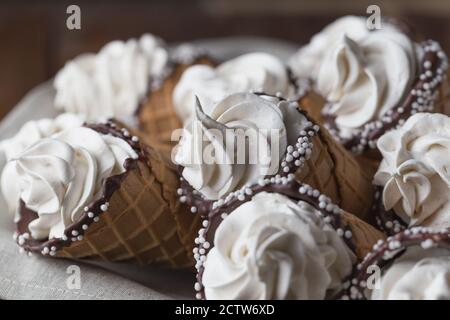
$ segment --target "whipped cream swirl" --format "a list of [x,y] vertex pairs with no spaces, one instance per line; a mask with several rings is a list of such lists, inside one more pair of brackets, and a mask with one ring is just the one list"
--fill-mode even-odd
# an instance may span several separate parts
[[88,54],[82,55],[69,62],[57,73],[54,83],[56,89],[55,106],[60,109],[70,112],[84,114],[88,120],[95,120],[112,117],[130,122],[136,109],[148,90],[150,82],[165,77],[168,60],[168,54],[161,40],[149,34],[145,34],[139,39],[131,39],[125,42],[121,41],[112,41],[102,48],[98,54]]
[[98,133],[84,126],[63,131],[49,138],[42,139],[28,148],[18,156],[9,162],[2,175],[2,190],[11,209],[17,209],[19,199],[25,203],[26,207],[36,212],[39,217],[30,222],[28,227],[33,238],[40,240],[62,237],[63,233],[67,226],[78,220],[84,208],[97,194],[101,189],[103,181],[107,178],[125,171],[124,163],[127,158],[137,158],[137,154],[125,140],[115,137]]
[[354,255],[331,226],[324,223],[315,209],[309,204],[305,202],[296,203],[283,195],[273,193],[261,192],[254,196],[252,200],[242,204],[228,215],[217,228],[214,239],[214,247],[208,252],[204,266],[202,281],[207,299],[323,299],[332,297],[341,287],[342,281],[351,271]]
[[410,247],[401,257],[397,258],[382,276],[379,282],[379,288],[372,291],[371,296],[371,300],[450,300],[450,259],[448,250],[436,248],[425,250],[419,247]]
[[194,116],[195,112],[193,105],[195,94],[199,97],[204,107],[205,113],[209,115],[212,107],[222,99],[228,95],[234,93],[255,90],[269,94],[275,94],[279,92],[284,96],[289,96],[291,90],[289,78],[286,67],[279,59],[269,54],[263,53],[249,53],[225,62],[215,68],[205,65],[195,65],[190,67],[184,72],[173,93],[173,100],[176,112],[185,123]]
[[197,106],[196,119],[186,125],[182,137],[177,146],[173,158],[175,162],[183,167],[182,175],[194,189],[199,191],[208,199],[217,199],[230,192],[238,189],[247,184],[253,184],[267,175],[272,175],[278,172],[281,159],[285,154],[288,145],[294,145],[301,131],[310,124],[306,117],[298,111],[297,104],[269,97],[263,98],[253,93],[237,93],[227,97],[215,105],[209,111],[209,116],[204,113],[198,101]]
[[386,210],[393,209],[398,216],[410,226],[421,225],[438,228],[450,227],[450,203],[449,198],[450,180],[450,161],[448,155],[450,151],[450,118],[442,114],[417,113],[409,118],[402,127],[384,134],[378,141],[377,146],[384,157],[374,178],[374,183],[383,187],[383,203]]

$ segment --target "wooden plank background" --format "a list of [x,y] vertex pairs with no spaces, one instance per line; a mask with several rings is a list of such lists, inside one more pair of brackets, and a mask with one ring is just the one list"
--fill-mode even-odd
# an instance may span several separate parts
[[[44,1],[1,1],[0,6],[0,118],[4,116],[20,99],[28,91],[36,85],[52,77],[65,61],[85,51],[96,51],[108,41],[138,36],[146,31],[159,35],[167,41],[186,41],[199,38],[238,35],[251,35],[283,38],[301,44],[306,42],[312,35],[337,17],[347,14],[365,15],[367,6],[371,4],[379,5],[383,15],[393,15],[406,20],[427,37],[440,41],[446,51],[450,53],[450,1],[434,0],[407,0],[385,1],[363,0],[316,0],[312,1],[300,0],[203,0],[199,1],[173,0],[140,1],[136,0],[118,1],[80,1],[69,3],[48,0]],[[66,7],[74,3],[81,7],[82,17],[82,31],[71,31],[66,28]]]

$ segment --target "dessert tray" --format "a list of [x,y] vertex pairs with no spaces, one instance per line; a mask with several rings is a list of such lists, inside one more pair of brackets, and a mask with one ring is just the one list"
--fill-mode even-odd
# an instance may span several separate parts
[[[194,277],[192,272],[162,269],[153,266],[141,267],[127,263],[79,262],[57,259],[46,259],[42,257],[34,256],[29,257],[25,254],[20,254],[17,245],[11,236],[13,228],[12,218],[5,214],[0,214],[0,299],[7,299],[135,299],[165,299],[178,298],[193,299],[195,294],[192,290],[192,284]],[[298,44],[268,38],[250,37],[229,37],[231,38],[209,39],[193,41],[195,45],[205,49],[214,58],[224,60],[250,52],[266,52],[285,60],[297,50]],[[0,122],[0,140],[13,136],[26,121],[55,116],[57,112],[53,105],[55,93],[51,81],[39,85],[29,92],[5,118]],[[83,284],[82,289],[72,288],[65,283],[73,271],[73,266],[78,266]],[[0,209],[6,213],[6,202],[0,195]],[[6,159],[0,159],[0,167],[3,168]]]

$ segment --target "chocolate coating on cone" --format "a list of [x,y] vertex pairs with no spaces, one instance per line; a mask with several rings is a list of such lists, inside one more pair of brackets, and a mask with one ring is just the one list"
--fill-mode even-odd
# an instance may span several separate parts
[[371,210],[371,214],[375,217],[378,227],[390,236],[394,235],[404,230],[408,227],[406,223],[397,216],[394,210],[386,210],[382,201],[383,187],[379,186],[374,186],[374,199],[373,204]]

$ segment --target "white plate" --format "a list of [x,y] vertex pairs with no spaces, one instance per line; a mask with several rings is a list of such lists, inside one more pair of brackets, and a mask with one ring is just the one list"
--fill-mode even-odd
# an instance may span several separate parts
[[[152,267],[140,268],[130,264],[96,263],[100,267],[146,286],[168,298],[193,298],[193,277],[192,273],[182,271],[164,270]],[[200,40],[192,42],[205,49],[215,58],[219,60],[225,60],[245,53],[258,51],[270,53],[280,58],[284,61],[295,52],[297,46],[291,43],[273,39],[250,37],[233,37],[229,38]],[[38,86],[29,92],[7,116],[0,122],[0,140],[7,138],[15,134],[26,121],[55,116],[57,112],[53,106],[54,90],[50,81]],[[7,210],[3,198],[0,198],[0,229],[5,235],[5,231],[12,232],[12,218],[4,214]],[[0,266],[0,277],[7,273],[14,277],[14,273],[19,273],[22,269],[12,266]],[[7,240],[0,238],[4,246],[17,246],[9,236]],[[15,296],[8,296],[7,292],[3,293],[0,289],[0,298],[7,299]],[[0,162],[0,171],[4,164]],[[0,261],[3,252],[0,251]],[[36,278],[35,283],[40,281]],[[27,259],[24,255],[23,259]]]

